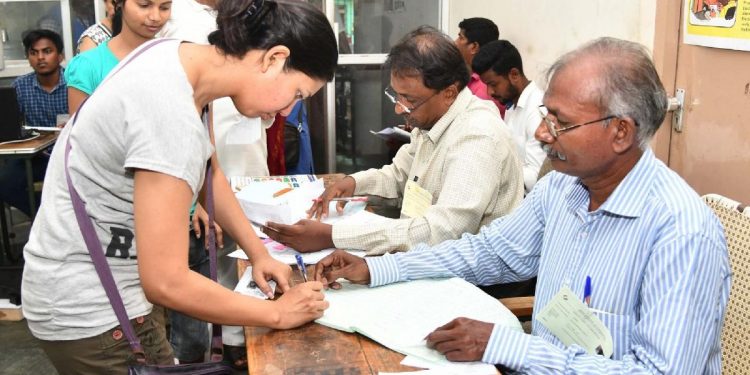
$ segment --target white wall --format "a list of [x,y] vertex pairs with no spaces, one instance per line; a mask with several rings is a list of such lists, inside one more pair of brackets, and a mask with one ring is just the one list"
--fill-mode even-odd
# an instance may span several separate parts
[[616,37],[641,43],[651,50],[653,46],[656,4],[654,0],[549,0],[527,1],[492,0],[451,0],[449,13],[450,25],[448,32],[451,37],[458,35],[458,23],[465,18],[482,17],[493,20],[499,27],[501,39],[507,39],[519,49],[524,62],[525,74],[531,79],[542,79],[544,70],[554,62],[557,57],[587,41],[602,36]]

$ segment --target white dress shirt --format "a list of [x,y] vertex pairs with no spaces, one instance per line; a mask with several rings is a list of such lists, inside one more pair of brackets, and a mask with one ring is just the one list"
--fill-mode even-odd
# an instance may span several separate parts
[[532,80],[522,92],[517,103],[507,107],[504,119],[511,131],[514,140],[518,148],[518,153],[523,166],[524,183],[526,194],[532,189],[537,180],[538,173],[546,155],[542,149],[540,141],[536,140],[534,134],[542,119],[540,114],[538,108],[542,103],[544,93]]

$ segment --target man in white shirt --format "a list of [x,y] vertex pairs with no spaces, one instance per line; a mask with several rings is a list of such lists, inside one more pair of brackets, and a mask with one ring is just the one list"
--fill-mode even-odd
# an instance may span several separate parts
[[408,207],[409,191],[421,191],[428,197],[423,211],[414,212],[404,209],[399,219],[389,219],[379,223],[347,223],[325,224],[315,220],[303,220],[293,225],[269,223],[263,231],[272,238],[300,251],[314,251],[332,247],[367,250],[370,255],[396,251],[405,251],[419,243],[436,244],[445,240],[458,238],[465,233],[476,233],[480,227],[511,212],[523,198],[523,183],[519,159],[510,134],[492,103],[474,96],[467,87],[469,72],[455,44],[445,35],[431,27],[422,27],[410,33],[391,49],[385,66],[390,70],[390,86],[384,94],[393,102],[396,114],[404,116],[406,124],[412,126],[411,143],[400,148],[392,163],[381,168],[359,172],[346,177],[326,190],[320,198],[314,217],[325,216],[331,198],[358,195],[374,195],[402,200],[402,207]]
[[540,168],[546,156],[539,141],[535,139],[534,134],[542,119],[538,109],[542,102],[544,92],[525,76],[522,64],[522,59],[516,47],[506,40],[499,40],[485,44],[474,57],[472,61],[472,68],[487,86],[487,94],[507,105],[504,119],[512,132],[523,166],[524,184],[526,193],[530,192],[536,181]]

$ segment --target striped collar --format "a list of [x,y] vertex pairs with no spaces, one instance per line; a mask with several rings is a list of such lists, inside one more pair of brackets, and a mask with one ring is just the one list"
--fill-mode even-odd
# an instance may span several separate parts
[[[596,211],[601,211],[624,217],[640,217],[648,201],[646,197],[652,186],[653,178],[657,171],[659,162],[649,147],[642,155],[639,160],[606,200]],[[573,211],[583,206],[586,211],[590,200],[588,189],[579,178],[571,185],[565,195],[567,203]]]

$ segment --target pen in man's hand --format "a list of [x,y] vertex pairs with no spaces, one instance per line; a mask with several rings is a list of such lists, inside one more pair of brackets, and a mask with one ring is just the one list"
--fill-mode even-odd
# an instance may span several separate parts
[[305,283],[306,281],[307,283],[308,279],[306,269],[302,256],[300,254],[296,254],[295,256],[298,267]]

